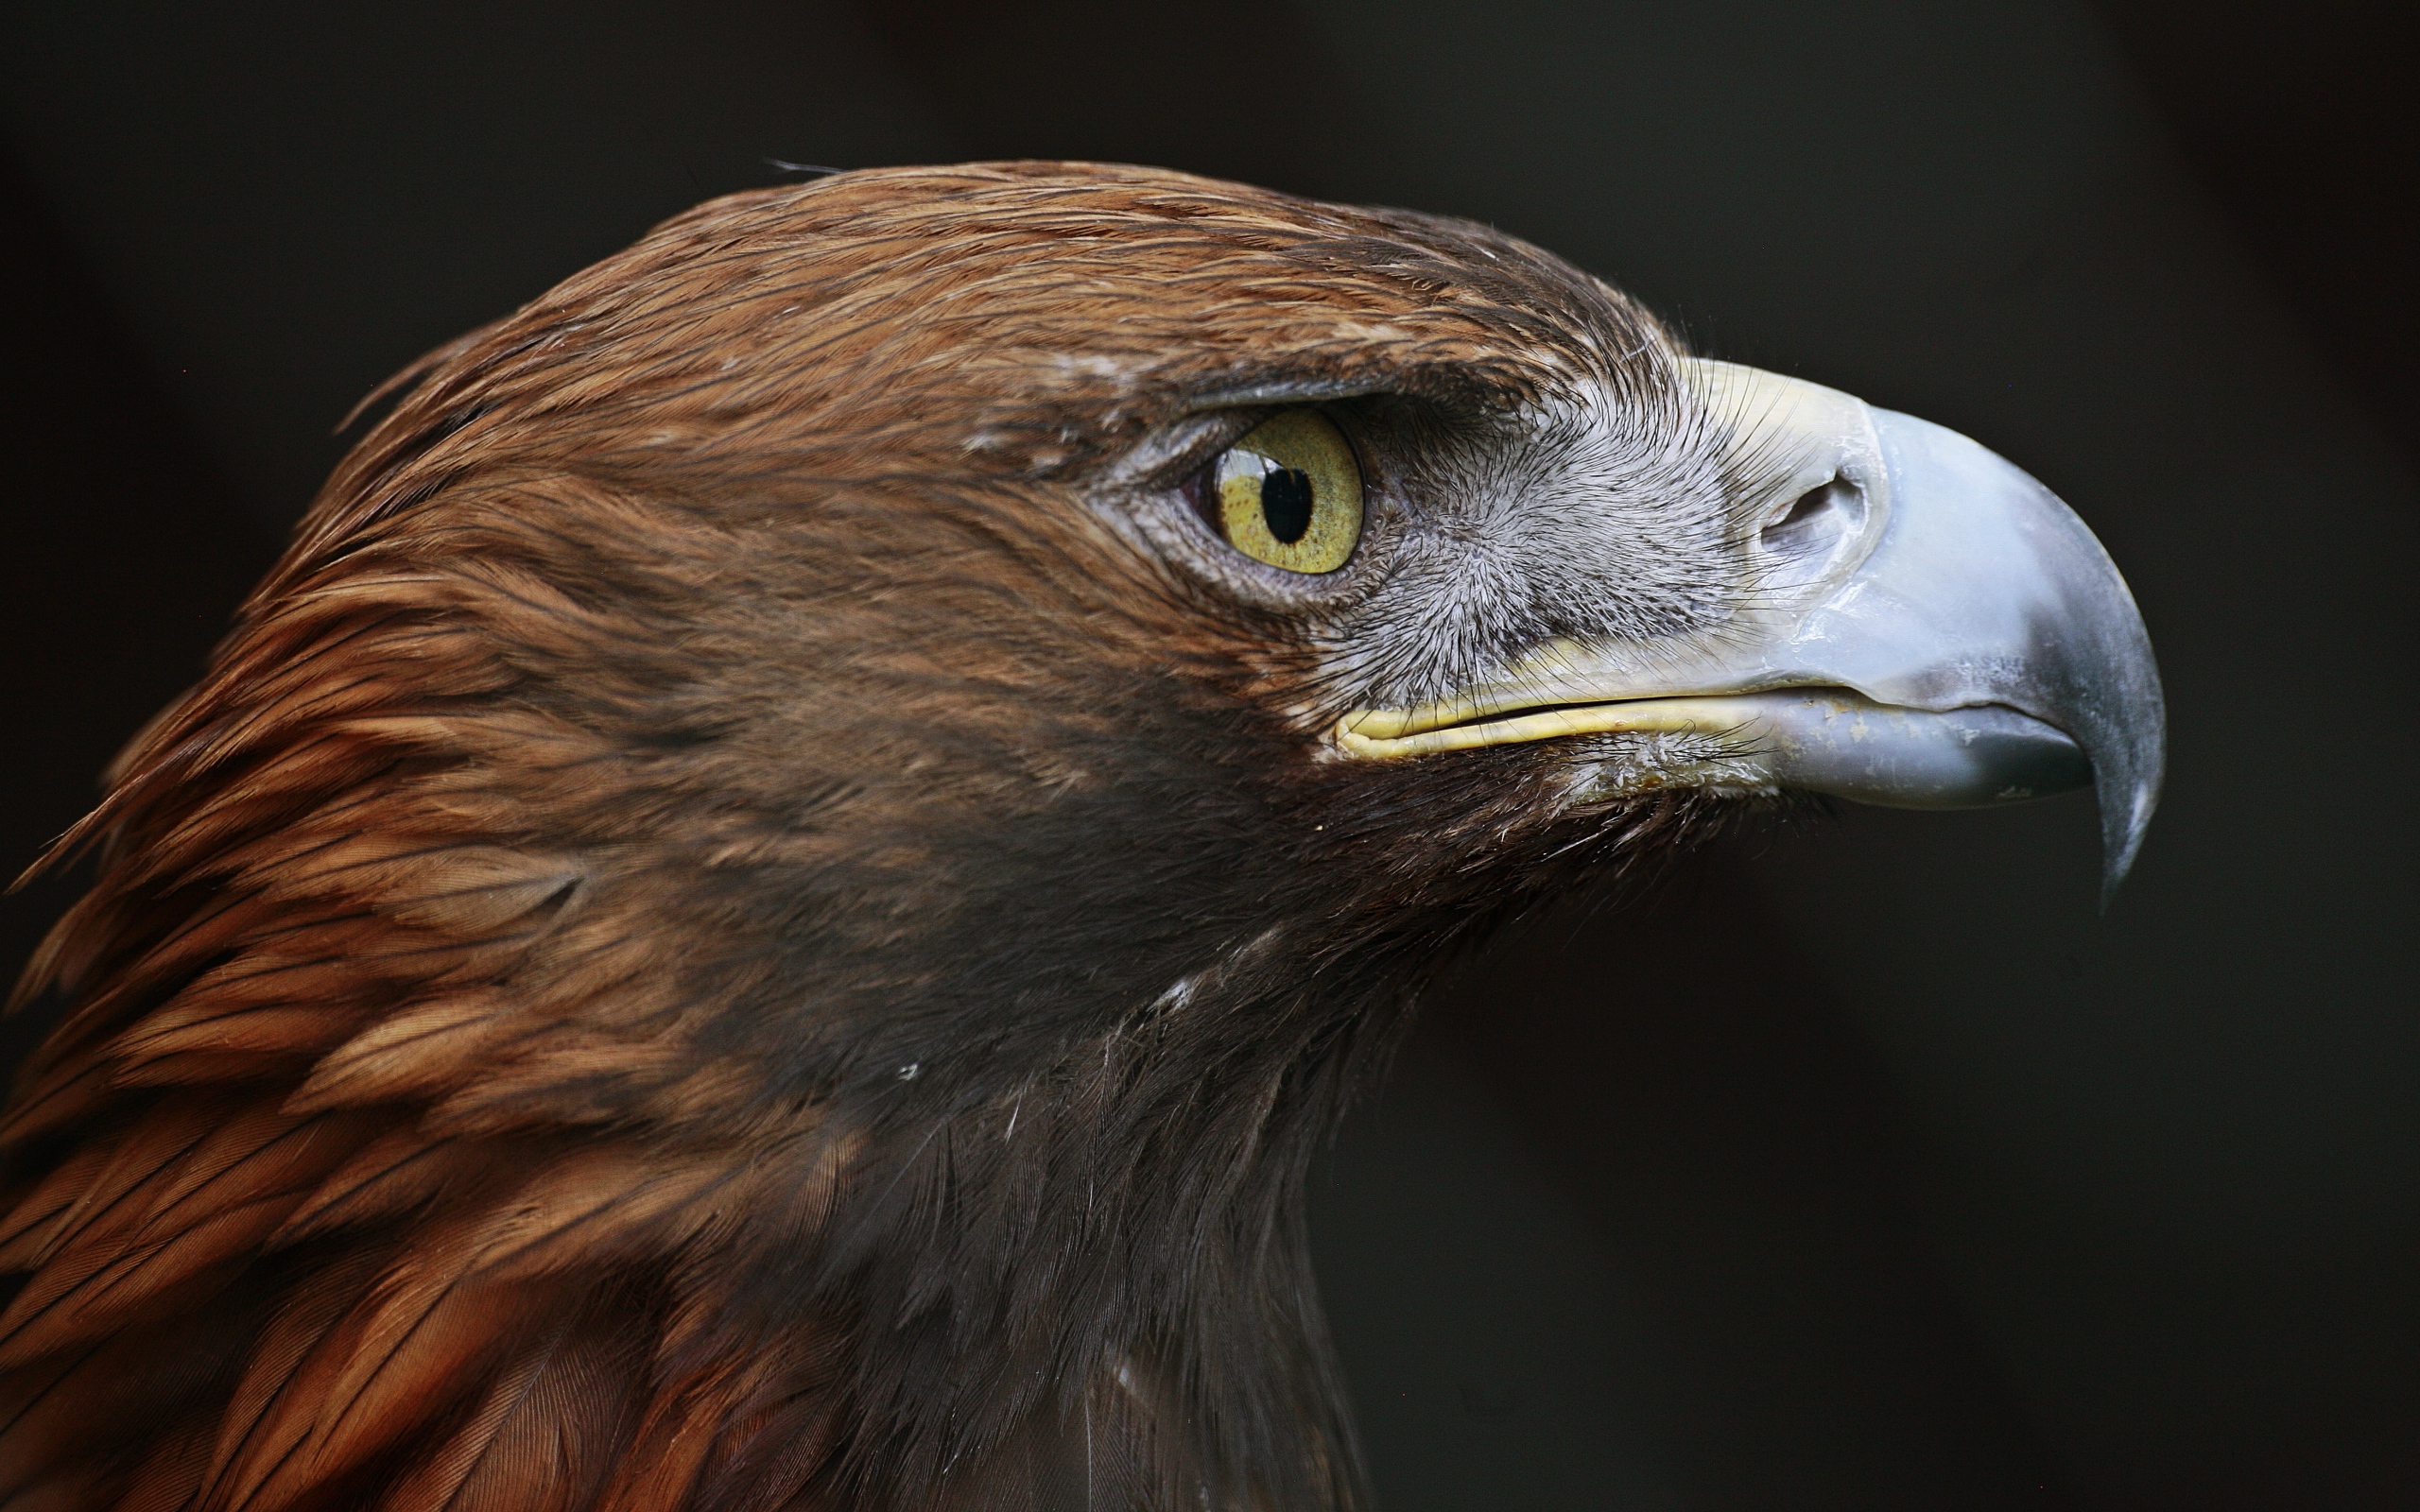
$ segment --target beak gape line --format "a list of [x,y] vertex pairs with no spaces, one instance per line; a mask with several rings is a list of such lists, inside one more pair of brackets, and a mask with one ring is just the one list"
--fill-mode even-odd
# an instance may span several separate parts
[[1812,791],[1890,807],[1977,807],[2098,785],[2102,816],[2105,896],[2128,872],[2155,805],[2164,768],[2164,704],[2148,634],[2120,574],[2075,512],[2024,472],[1962,435],[1824,387],[1724,363],[1688,362],[1690,380],[1715,412],[1737,416],[1734,457],[1782,457],[1781,495],[1802,502],[1749,546],[1758,592],[1719,635],[1651,646],[1555,642],[1458,697],[1415,709],[1354,711],[1337,724],[1335,746],[1351,758],[1397,758],[1599,732],[1719,736],[1727,747],[1718,772],[1608,770],[1601,797],[1689,781]]

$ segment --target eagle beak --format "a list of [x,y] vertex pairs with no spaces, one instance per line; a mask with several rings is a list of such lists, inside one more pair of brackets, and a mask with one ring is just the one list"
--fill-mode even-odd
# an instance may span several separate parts
[[1688,362],[1685,369],[1716,422],[1728,426],[1736,469],[1771,473],[1772,507],[1751,524],[1743,607],[1712,633],[1651,645],[1557,642],[1461,696],[1414,709],[1356,711],[1338,723],[1335,743],[1351,757],[1393,757],[1564,736],[1616,733],[1691,738],[1627,743],[1599,762],[1585,797],[1604,798],[1683,783],[1744,790],[1801,789],[1893,807],[1964,808],[2031,799],[2097,783],[2101,807],[2105,897],[2130,869],[2156,801],[2164,768],[2164,704],[2149,637],[2124,581],[2094,536],[2060,499],[2014,465],[1954,431],[1826,388],[1729,364]]

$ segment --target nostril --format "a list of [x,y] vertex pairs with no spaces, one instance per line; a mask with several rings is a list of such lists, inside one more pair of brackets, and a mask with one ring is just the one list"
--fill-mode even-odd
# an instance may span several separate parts
[[1759,534],[1759,541],[1769,552],[1798,557],[1830,544],[1850,527],[1855,502],[1855,486],[1837,476],[1797,497],[1781,516],[1765,526]]
[[1804,523],[1826,507],[1826,492],[1837,480],[1831,480],[1818,489],[1810,490],[1799,496],[1781,519],[1769,525],[1765,533],[1770,536],[1777,532],[1783,532]]

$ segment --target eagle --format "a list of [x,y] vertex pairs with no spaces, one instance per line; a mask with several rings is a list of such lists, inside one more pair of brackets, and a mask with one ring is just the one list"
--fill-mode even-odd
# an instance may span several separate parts
[[61,1512],[867,1512],[1357,1508],[1368,1503],[1305,1252],[1305,1171],[1350,1100],[1378,1074],[1437,962],[1502,919],[1582,885],[1645,887],[1681,849],[1775,803],[1974,806],[2098,785],[2112,884],[2150,820],[2164,760],[2159,686],[2142,620],[2100,544],[2045,488],[1970,439],[1813,384],[1700,357],[1616,289],[1507,234],[1456,218],[1324,203],[1167,171],[1073,162],[857,171],[710,201],[405,372],[399,400],[338,467],[194,688],[140,732],[53,857],[92,855],[97,881],[43,944],[18,991],[59,1011],[0,1124],[0,1504]]

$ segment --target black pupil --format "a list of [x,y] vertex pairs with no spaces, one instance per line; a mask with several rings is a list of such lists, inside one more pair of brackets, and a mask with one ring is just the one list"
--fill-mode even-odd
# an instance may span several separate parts
[[1302,540],[1310,525],[1313,510],[1313,488],[1307,473],[1299,469],[1276,468],[1262,475],[1261,501],[1266,524],[1271,536],[1284,544],[1292,544]]

